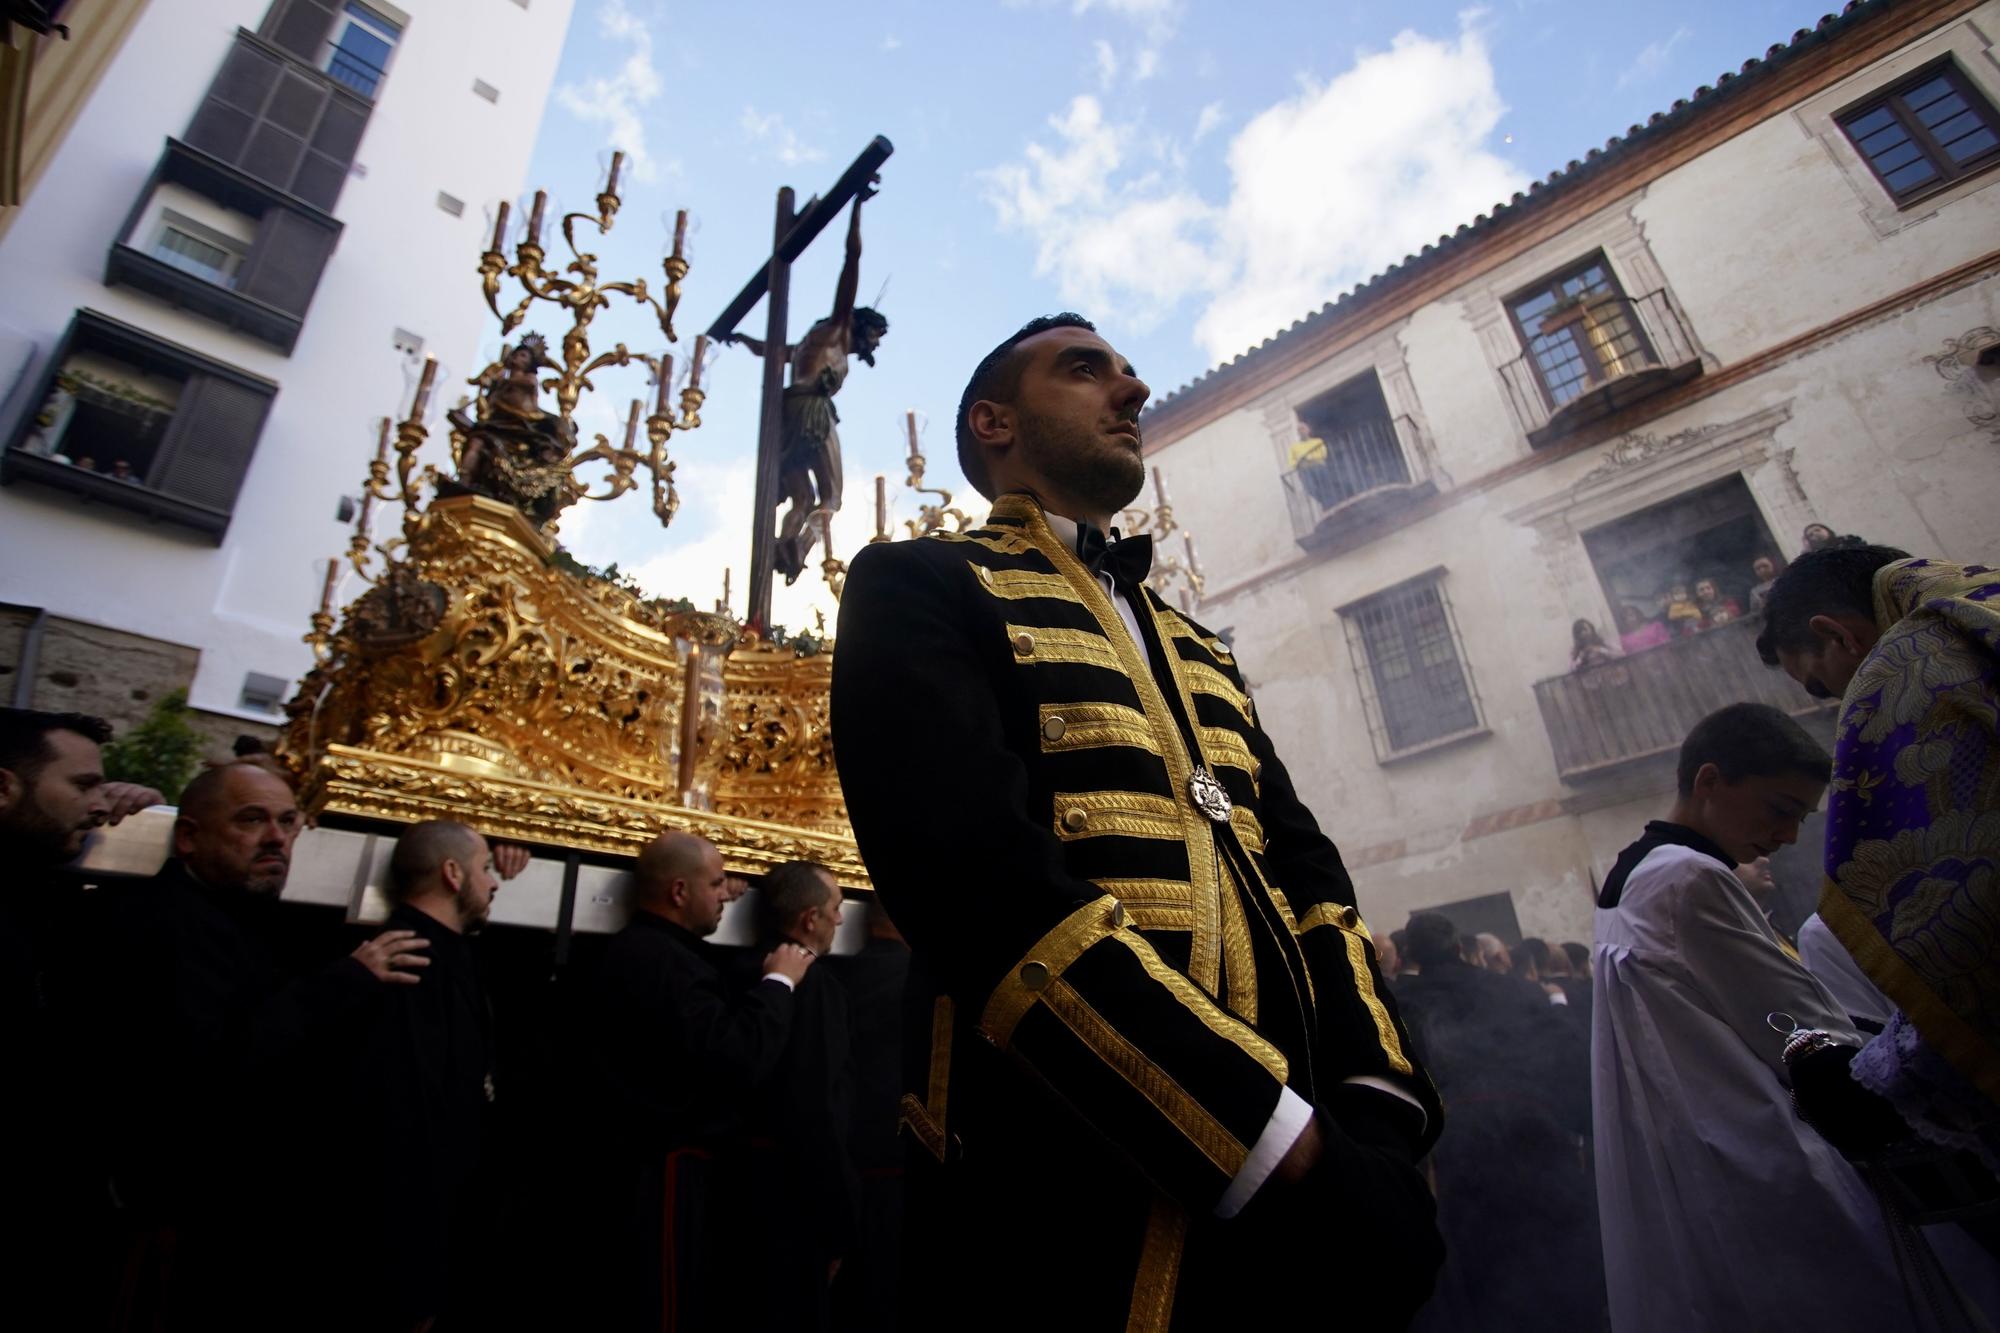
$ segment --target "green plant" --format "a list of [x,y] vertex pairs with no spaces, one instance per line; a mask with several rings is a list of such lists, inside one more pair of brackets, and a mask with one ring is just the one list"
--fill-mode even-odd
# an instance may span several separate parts
[[198,768],[204,739],[189,720],[187,690],[178,688],[160,699],[142,722],[103,748],[105,775],[112,780],[132,782],[157,789],[172,804]]

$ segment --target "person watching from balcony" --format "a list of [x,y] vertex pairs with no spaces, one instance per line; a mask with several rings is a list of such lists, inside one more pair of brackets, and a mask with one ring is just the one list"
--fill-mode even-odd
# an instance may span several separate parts
[[1740,618],[1742,613],[1740,604],[1734,599],[1723,595],[1716,581],[1712,578],[1704,578],[1697,581],[1694,588],[1694,601],[1700,612],[1699,629],[1708,630]]
[[1668,643],[1672,635],[1664,622],[1657,618],[1649,618],[1636,606],[1630,603],[1621,603],[1617,610],[1621,647],[1626,656]]
[[1773,585],[1758,646],[1765,664],[1781,668],[1815,698],[1839,699],[1820,911],[1822,918],[1898,1011],[1853,1063],[1856,1081],[1888,1097],[1933,1142],[1975,1150],[1990,1169],[2000,1169],[2000,920],[1991,907],[1991,884],[2000,843],[2000,570],[1909,556],[1893,547],[1829,547],[1800,556]]
[[1666,596],[1665,617],[1671,633],[1676,637],[1685,637],[1698,633],[1702,628],[1703,610],[1691,594],[1688,580],[1678,579],[1670,585]]
[[1572,624],[1573,646],[1570,662],[1572,672],[1579,672],[1603,665],[1617,658],[1619,654],[1604,642],[1593,622],[1586,619],[1578,619]]
[[1770,591],[1780,570],[1779,562],[1770,554],[1760,554],[1752,562],[1752,572],[1757,581],[1749,590],[1750,610],[1753,614],[1763,612]]
[[1290,448],[1289,463],[1313,500],[1323,509],[1331,508],[1341,500],[1326,441],[1315,434],[1310,423],[1301,417],[1296,424],[1298,439]]
[[[1902,1128],[1886,1104],[1849,1079],[1847,1064],[1862,1044],[1844,1009],[1779,943],[1733,868],[1791,843],[1828,783],[1829,756],[1795,721],[1768,705],[1738,703],[1703,718],[1680,747],[1672,809],[1620,853],[1600,892],[1596,920],[1593,1062],[1595,1157],[1612,1326],[1625,1333],[1703,1328],[1912,1327],[1881,1206],[1843,1154],[1865,1155],[1898,1139]],[[1825,1039],[1812,1053],[1785,1058],[1792,1023]]]

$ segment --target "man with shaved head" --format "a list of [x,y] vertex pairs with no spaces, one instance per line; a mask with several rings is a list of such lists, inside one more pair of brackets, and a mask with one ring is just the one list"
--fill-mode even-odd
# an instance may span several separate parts
[[[310,1219],[319,1233],[300,1236],[294,1247],[318,1255],[316,1326],[330,1330],[414,1329],[465,1312],[481,1227],[481,1166],[495,1094],[490,1011],[468,939],[486,923],[497,886],[491,849],[482,834],[459,822],[429,820],[406,829],[389,859],[386,895],[394,905],[384,927],[425,942],[428,965],[418,986],[377,987],[349,1041],[339,1042],[324,1061],[325,1094],[312,1098],[312,1113],[324,1129],[311,1134],[317,1182],[306,1192],[321,1202]],[[395,1181],[393,1207],[373,1191],[352,1189],[353,1180]]]
[[170,860],[153,880],[106,891],[110,936],[96,1019],[120,1114],[112,1144],[115,1191],[123,1205],[136,1265],[165,1271],[162,1318],[168,1327],[231,1331],[284,1324],[286,1219],[295,1215],[300,1144],[285,1123],[313,1066],[341,1030],[387,988],[417,985],[430,943],[408,928],[385,931],[342,958],[303,970],[289,957],[277,912],[301,818],[289,784],[264,767],[236,762],[200,772],[182,792]]
[[606,948],[586,1024],[597,1103],[592,1121],[602,1136],[591,1151],[604,1166],[596,1208],[615,1231],[615,1272],[602,1287],[603,1298],[615,1307],[590,1326],[611,1329],[710,1328],[735,1293],[718,1289],[716,1265],[731,1255],[736,1229],[720,1212],[716,1173],[732,1167],[752,1095],[776,1070],[794,1021],[794,990],[814,961],[813,950],[787,940],[763,957],[760,981],[746,990],[732,984],[706,939],[720,924],[729,878],[716,846],[689,833],[664,832],[642,851],[633,867],[630,920]]

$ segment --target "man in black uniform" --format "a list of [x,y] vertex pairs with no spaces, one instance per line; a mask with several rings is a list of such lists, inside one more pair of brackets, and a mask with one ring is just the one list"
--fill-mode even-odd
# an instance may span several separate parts
[[911,990],[932,998],[930,1020],[912,1033],[906,1119],[925,1152],[913,1155],[904,1277],[906,1327],[1200,1329],[1338,1317],[1350,1327],[1399,1327],[1427,1294],[1440,1256],[1431,1200],[1414,1163],[1439,1130],[1437,1097],[1411,1061],[1338,853],[1294,793],[1225,644],[1144,587],[1151,541],[1103,531],[1144,482],[1138,418],[1149,389],[1085,320],[1071,314],[1032,322],[981,362],[961,399],[957,424],[961,470],[995,505],[980,529],[864,549],[847,580],[833,670],[832,723],[844,793],[875,888],[913,947]]
[[91,1019],[103,1086],[97,1094],[120,1108],[112,1139],[113,1174],[131,1244],[129,1305],[136,1321],[209,1333],[301,1325],[291,1233],[301,1206],[302,1161],[316,1146],[298,1141],[288,1117],[331,1041],[386,984],[416,985],[427,943],[408,931],[385,931],[338,960],[298,974],[286,959],[277,912],[301,818],[289,786],[262,766],[239,762],[202,771],[182,791],[174,836],[174,855],[155,879],[106,892],[107,941]]
[[[792,1027],[794,991],[814,957],[796,943],[779,944],[762,961],[761,978],[746,991],[731,988],[705,939],[719,926],[728,880],[718,849],[695,835],[670,831],[649,845],[635,862],[631,918],[604,952],[587,1018],[591,1073],[598,1104],[590,1119],[599,1136],[589,1149],[602,1160],[595,1197],[578,1200],[580,1210],[611,1234],[591,1244],[611,1247],[612,1272],[601,1280],[579,1279],[577,1299],[606,1301],[611,1308],[577,1324],[591,1328],[700,1331],[724,1326],[723,1311],[748,1299],[719,1280],[723,1261],[741,1262],[740,1229],[718,1209],[728,1191],[711,1188],[716,1170],[733,1165],[753,1093],[775,1072]],[[745,1201],[752,1207],[783,1207],[782,1200]]]
[[[751,1195],[785,1200],[781,1207],[757,1209],[752,1216],[757,1254],[754,1290],[746,1293],[758,1315],[751,1326],[777,1333],[808,1333],[828,1327],[830,1282],[854,1244],[858,1228],[859,1182],[847,1147],[852,1107],[848,1002],[840,982],[820,967],[797,983],[791,1032],[775,1073],[754,1098]],[[759,884],[754,904],[759,945],[767,950],[789,942],[822,959],[829,955],[842,917],[843,894],[828,870],[814,863],[796,860],[772,868]]]
[[487,921],[497,886],[491,850],[482,835],[460,823],[431,820],[408,828],[397,842],[389,867],[387,895],[395,905],[384,926],[426,943],[421,985],[380,989],[317,1072],[327,1087],[308,1109],[305,1152],[319,1170],[316,1189],[323,1232],[313,1243],[323,1293],[318,1326],[340,1333],[463,1327],[490,1209],[480,1206],[480,1170],[494,1090],[490,1013],[469,940]]
[[826,959],[826,966],[847,994],[852,1042],[850,1058],[854,1096],[849,1145],[860,1180],[860,1227],[853,1251],[842,1265],[833,1290],[833,1326],[843,1333],[893,1333],[897,1326],[903,1184],[902,1143],[898,1132],[904,997],[911,951],[879,901],[866,907],[868,933],[860,952]]

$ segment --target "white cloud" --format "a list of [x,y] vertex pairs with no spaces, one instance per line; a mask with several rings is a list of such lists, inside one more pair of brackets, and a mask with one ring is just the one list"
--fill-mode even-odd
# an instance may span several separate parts
[[605,0],[596,13],[600,34],[627,49],[626,58],[613,74],[591,76],[579,82],[562,85],[556,91],[557,101],[566,111],[587,124],[601,124],[611,147],[625,150],[634,178],[647,183],[658,179],[658,167],[647,148],[643,117],[644,109],[658,98],[664,85],[654,58],[652,34],[644,22],[628,8],[624,0]]
[[[990,170],[983,179],[1001,225],[1030,233],[1038,243],[1037,272],[1055,279],[1065,299],[1087,310],[1116,311],[1116,322],[1139,332],[1154,326],[1189,295],[1203,302],[1194,335],[1216,362],[1255,344],[1336,295],[1524,187],[1524,178],[1485,146],[1503,111],[1483,37],[1469,16],[1454,39],[1434,39],[1405,30],[1387,50],[1359,56],[1351,68],[1324,84],[1307,80],[1298,93],[1252,117],[1229,145],[1230,195],[1222,204],[1208,201],[1156,160],[1132,161],[1139,126],[1109,123],[1095,97],[1080,96],[1051,121],[1055,144],[1030,143],[1021,161]],[[1222,112],[1201,117],[1212,132]]]
[[1099,38],[1093,45],[1097,74],[1100,86],[1108,91],[1117,76],[1119,65],[1118,57],[1110,42]]
[[801,141],[795,131],[785,124],[782,113],[761,114],[753,106],[746,106],[740,122],[743,131],[751,140],[771,144],[773,154],[780,163],[790,166],[822,160],[825,156],[824,150]]
[[1621,90],[1632,85],[1650,82],[1661,73],[1674,49],[1693,34],[1687,26],[1680,26],[1664,42],[1654,41],[1641,50],[1630,65],[1619,74],[1616,80],[1616,89]]
[[892,52],[901,48],[903,44],[901,40],[892,33],[884,37],[880,47],[883,52]]
[[1142,27],[1153,41],[1162,41],[1176,28],[1182,9],[1181,0],[1072,0],[1071,13],[1080,16],[1098,10],[1132,22]]
[[1140,50],[1132,65],[1132,77],[1134,82],[1142,82],[1152,78],[1158,73],[1160,66],[1160,51],[1153,47],[1147,47]]
[[1193,135],[1193,142],[1198,143],[1220,126],[1224,118],[1223,103],[1218,100],[1202,106]]

